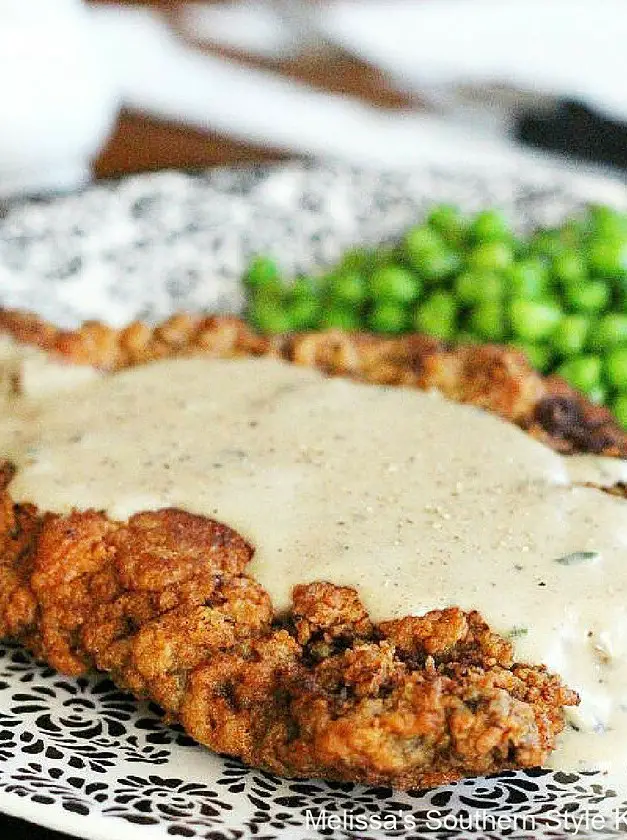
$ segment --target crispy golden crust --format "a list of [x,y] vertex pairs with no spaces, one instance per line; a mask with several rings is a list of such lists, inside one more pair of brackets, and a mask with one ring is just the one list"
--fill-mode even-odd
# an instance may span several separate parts
[[[563,726],[563,707],[577,703],[577,696],[543,668],[513,663],[511,644],[491,632],[479,615],[454,608],[376,625],[369,618],[354,591],[323,582],[295,588],[291,613],[277,618],[266,593],[244,571],[254,549],[227,526],[173,509],[136,515],[127,522],[115,522],[92,510],[63,517],[13,503],[9,494],[11,468],[6,464],[0,474],[0,636],[17,639],[59,670],[75,675],[93,668],[109,671],[120,685],[159,703],[171,719],[180,720],[193,737],[215,750],[237,756],[252,765],[290,776],[317,776],[409,788],[449,782],[464,776],[543,764]],[[522,426],[560,451],[588,451],[627,456],[627,439],[605,410],[595,408],[558,380],[542,379],[516,351],[491,346],[449,349],[429,338],[414,336],[392,339],[335,332],[268,339],[255,335],[240,319],[178,317],[155,329],[136,324],[120,332],[92,323],[75,332],[63,332],[28,315],[0,312],[0,330],[74,361],[113,370],[159,358],[202,353],[220,357],[269,354],[364,381],[439,389],[453,399],[483,406]]]
[[609,410],[594,405],[556,376],[545,378],[532,369],[523,354],[513,349],[494,345],[469,345],[452,349],[432,338],[413,334],[396,338],[336,331],[296,334],[269,338],[258,335],[242,320],[233,316],[203,316],[177,315],[153,329],[139,322],[118,330],[94,322],[86,323],[76,331],[61,330],[31,314],[0,310],[0,332],[7,332],[19,341],[31,344],[80,364],[87,364],[111,371],[162,358],[200,354],[218,357],[269,355],[283,358],[296,364],[318,368],[330,375],[338,375],[374,383],[414,386],[423,389],[436,388],[453,400],[477,405],[490,410],[519,425],[560,452],[591,452],[627,458],[627,433],[620,429]]
[[7,490],[12,472],[3,472],[0,577],[0,636],[17,639],[57,669],[74,676],[95,668],[108,671],[121,686],[159,703],[171,719],[180,720],[191,735],[214,750],[238,756],[246,762],[287,776],[315,776],[415,788],[451,781],[463,776],[543,763],[563,725],[563,706],[577,703],[576,695],[543,669],[513,663],[510,643],[491,633],[479,615],[454,608],[402,620],[373,625],[354,591],[323,582],[295,588],[291,613],[277,621],[267,594],[244,571],[253,551],[230,527],[174,509],[138,515],[124,524],[93,511],[65,515],[39,514],[33,507],[12,504]]

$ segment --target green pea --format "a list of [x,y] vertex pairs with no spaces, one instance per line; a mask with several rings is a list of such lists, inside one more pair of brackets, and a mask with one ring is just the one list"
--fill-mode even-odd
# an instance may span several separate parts
[[[291,331],[313,329],[317,324],[321,308],[320,279],[309,276],[298,276],[293,282],[280,296],[275,296],[276,306],[284,308],[288,316]],[[262,297],[270,298],[273,293],[269,290],[264,288],[253,293],[251,298]]]
[[334,274],[328,279],[327,288],[327,294],[330,299],[340,304],[345,304],[349,306],[361,304],[365,299],[367,295],[367,285],[361,272],[354,270]]
[[593,237],[600,240],[605,239],[623,239],[627,238],[627,215],[624,213],[603,205],[592,205],[588,211],[588,230]]
[[564,291],[566,300],[569,306],[576,312],[587,313],[591,314],[598,313],[606,309],[610,302],[611,298],[611,290],[607,282],[600,280],[595,280],[582,283],[576,283],[566,286]]
[[427,217],[427,222],[430,227],[439,233],[444,241],[450,245],[456,246],[462,243],[466,229],[466,222],[459,208],[454,205],[443,204],[437,206],[431,211]]
[[361,318],[359,312],[349,307],[334,306],[322,312],[319,323],[320,329],[337,329],[347,331],[358,331],[362,327]]
[[582,355],[573,358],[563,363],[558,369],[558,373],[570,384],[582,392],[587,393],[599,385],[601,376],[602,365],[602,361],[599,356],[591,355]]
[[520,299],[516,299],[511,302],[509,312],[511,324],[515,335],[522,340],[535,343],[549,338],[556,329],[562,317],[562,312],[558,307],[545,303]]
[[417,331],[445,340],[450,340],[455,333],[456,321],[456,302],[451,294],[443,291],[435,291],[414,312],[413,323]]
[[493,241],[477,245],[469,254],[467,260],[468,267],[471,271],[484,272],[497,272],[502,271],[508,268],[512,265],[514,257],[511,244],[501,241]]
[[369,294],[376,301],[395,301],[401,303],[408,303],[416,299],[421,292],[422,282],[412,271],[397,265],[389,265],[376,269],[369,278]]
[[426,281],[433,283],[438,283],[452,277],[461,269],[462,261],[459,254],[451,250],[435,250],[431,253],[425,255],[419,272],[424,277]]
[[588,250],[588,259],[591,271],[595,275],[603,278],[624,279],[627,275],[627,241],[604,239],[590,244]]
[[320,309],[324,298],[324,290],[327,277],[299,276],[293,282],[283,293],[280,298],[285,302],[286,306],[293,309],[294,313],[298,311],[304,313],[308,307]]
[[251,289],[260,289],[269,286],[275,286],[280,283],[280,273],[277,264],[273,259],[261,255],[255,257],[251,260],[245,273],[243,279],[244,284]]
[[409,313],[405,307],[396,302],[388,301],[383,301],[376,304],[369,313],[367,322],[369,327],[372,331],[391,334],[396,334],[407,330],[409,323]]
[[621,345],[627,345],[627,315],[618,313],[610,313],[600,318],[593,328],[590,340],[590,345],[595,349],[604,350]]
[[288,332],[292,330],[292,322],[282,300],[273,297],[261,295],[249,301],[247,313],[250,321],[258,330],[264,333],[276,334]]
[[429,227],[421,226],[411,229],[405,236],[405,255],[410,265],[427,281],[438,282],[453,276],[461,269],[461,256],[455,251],[450,249],[439,234]]
[[537,344],[525,342],[516,342],[514,346],[523,352],[532,366],[537,370],[543,373],[549,372],[553,359],[553,354],[551,348],[545,344]]
[[604,358],[604,372],[607,379],[611,386],[620,391],[627,391],[627,347],[622,347],[612,351]]
[[500,301],[494,300],[487,300],[478,304],[472,311],[469,320],[469,325],[472,331],[482,338],[488,341],[501,341],[505,338],[507,331],[507,324],[503,307]]
[[410,228],[406,233],[404,239],[404,247],[407,258],[414,267],[420,269],[425,256],[431,254],[435,251],[445,249],[446,245],[440,234],[428,225],[420,225]]
[[290,324],[290,330],[296,331],[312,329],[316,327],[320,317],[321,309],[321,303],[319,298],[314,296],[298,294],[299,295],[292,295],[286,305],[286,312],[288,316]]
[[464,272],[455,278],[453,286],[455,295],[459,303],[463,305],[470,305],[483,301],[502,300],[505,295],[506,288],[505,279],[494,273],[479,274],[470,272]]
[[552,264],[552,271],[553,275],[557,281],[566,284],[570,284],[582,282],[585,278],[587,273],[587,265],[586,261],[581,254],[573,250],[565,250],[555,257]]
[[514,263],[506,272],[506,276],[511,296],[529,299],[536,299],[543,296],[548,290],[549,271],[545,261],[537,257],[530,257]]
[[511,230],[509,225],[503,214],[499,211],[494,209],[490,209],[478,213],[471,224],[469,229],[469,233],[472,239],[476,242],[489,242],[507,240],[511,239]]
[[612,410],[620,425],[627,431],[627,392],[618,395],[615,399],[612,406]]
[[349,273],[355,272],[360,273],[369,270],[375,258],[375,250],[361,247],[354,247],[346,251],[341,257],[336,269],[338,274]]
[[553,259],[564,251],[566,246],[562,238],[562,232],[558,229],[544,229],[536,232],[530,239],[528,248],[530,255],[545,257],[549,259]]
[[586,316],[576,314],[574,315],[566,315],[561,319],[551,337],[551,343],[556,352],[562,356],[571,356],[578,355],[584,350],[590,330],[590,320]]
[[481,279],[479,286],[479,302],[484,301],[501,301],[505,297],[507,284],[505,279],[501,276],[497,274],[486,274]]
[[456,277],[453,284],[454,294],[461,305],[469,305],[477,302],[480,298],[480,289],[485,276],[470,272],[463,272]]
[[264,281],[263,285],[257,287],[253,286],[246,289],[246,294],[249,299],[263,298],[267,300],[272,300],[278,304],[285,296],[287,291],[286,286],[281,279],[277,278],[269,278]]

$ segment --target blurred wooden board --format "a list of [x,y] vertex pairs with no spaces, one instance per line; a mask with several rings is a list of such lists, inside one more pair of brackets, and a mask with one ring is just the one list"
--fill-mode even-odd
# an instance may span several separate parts
[[[221,135],[202,131],[131,112],[126,111],[121,114],[112,137],[96,163],[96,175],[100,178],[167,168],[197,169],[210,166],[260,162],[284,159],[289,156],[277,150],[237,141]],[[198,49],[207,50],[248,65],[272,70],[321,90],[349,95],[379,107],[392,108],[406,107],[411,104],[406,96],[398,92],[384,76],[376,70],[342,52],[326,52],[308,55],[284,61],[248,59],[224,49],[195,44]],[[175,26],[177,0],[127,0],[127,5],[149,5],[159,8],[169,15]],[[120,2],[120,0],[97,0],[97,2]]]
[[220,136],[190,129],[130,112],[122,112],[114,133],[94,166],[97,178],[105,178],[146,171],[174,168],[193,170],[211,166],[279,160],[287,157],[281,152],[248,145]]

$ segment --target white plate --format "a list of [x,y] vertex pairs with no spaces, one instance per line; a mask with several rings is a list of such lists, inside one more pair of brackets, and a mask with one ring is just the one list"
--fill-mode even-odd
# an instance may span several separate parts
[[[102,678],[71,680],[35,663],[18,648],[5,646],[0,652],[0,810],[91,840],[135,840],[139,830],[143,838],[245,838],[293,840],[322,836],[465,838],[472,837],[572,837],[578,824],[584,829],[578,837],[613,837],[627,831],[614,817],[619,798],[604,785],[603,777],[532,771],[470,781],[421,793],[396,793],[388,789],[322,782],[284,781],[211,754],[178,731],[161,724],[154,709],[136,703]],[[239,171],[220,170],[198,176],[169,173],[140,177],[100,186],[56,200],[18,204],[8,208],[0,225],[0,305],[27,307],[68,326],[94,316],[118,325],[140,316],[155,320],[181,309],[235,310],[242,304],[238,278],[247,256],[258,251],[275,253],[289,272],[331,262],[348,243],[392,237],[434,201],[455,201],[468,209],[500,204],[520,227],[555,221],[590,198],[606,198],[608,185],[601,183],[584,192],[560,175],[528,173],[518,178],[436,170],[388,174],[331,165],[295,165]],[[603,830],[591,822],[596,814],[604,814]]]

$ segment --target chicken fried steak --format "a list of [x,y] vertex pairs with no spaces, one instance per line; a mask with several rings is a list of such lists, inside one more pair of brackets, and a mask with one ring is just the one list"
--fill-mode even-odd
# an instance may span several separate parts
[[[406,788],[431,786],[469,776],[544,764],[564,726],[564,709],[578,704],[577,694],[542,667],[514,662],[511,642],[491,631],[478,612],[453,607],[390,621],[372,620],[354,589],[322,581],[294,587],[290,608],[277,610],[266,590],[246,571],[255,549],[230,526],[171,507],[117,518],[95,510],[55,514],[11,498],[12,465],[4,465],[0,501],[0,636],[17,640],[61,672],[76,676],[96,669],[108,672],[121,687],[159,703],[169,720],[178,721],[202,744],[280,775],[356,781]],[[471,403],[500,414],[561,453],[590,452],[626,457],[627,439],[604,409],[597,409],[557,380],[546,380],[531,370],[518,352],[492,347],[449,349],[432,340],[413,336],[399,339],[323,334],[269,340],[256,336],[234,318],[177,318],[154,330],[136,324],[121,332],[92,324],[72,333],[60,331],[29,316],[2,312],[0,327],[18,338],[76,362],[113,371],[161,358],[204,354],[219,357],[269,355],[363,381],[438,389],[455,401]]]

